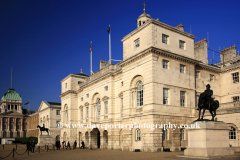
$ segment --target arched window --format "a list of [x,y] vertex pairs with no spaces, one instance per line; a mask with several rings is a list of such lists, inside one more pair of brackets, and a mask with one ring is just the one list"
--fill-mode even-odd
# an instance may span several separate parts
[[143,90],[142,81],[139,81],[137,84],[137,104],[138,108],[139,106],[143,106]]
[[163,140],[168,140],[169,136],[168,138],[168,129],[164,129],[166,130],[163,130]]
[[229,139],[236,139],[236,129],[235,128],[231,126],[230,130],[229,131]]
[[101,109],[100,99],[98,99],[97,102],[97,117],[100,117],[100,113]]
[[141,141],[141,133],[140,129],[136,129],[136,141]]
[[180,136],[181,140],[185,140],[185,130],[183,129],[181,129],[181,138]]
[[105,102],[105,115],[109,114],[108,113],[108,102],[109,101]]
[[83,120],[83,109],[81,109],[81,120]]
[[68,122],[68,110],[66,110],[66,119]]

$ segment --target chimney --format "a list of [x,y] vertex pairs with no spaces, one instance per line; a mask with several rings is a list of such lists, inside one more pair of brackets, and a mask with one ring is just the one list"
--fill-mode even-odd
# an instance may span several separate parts
[[223,62],[223,63],[228,61],[236,57],[236,47],[235,46],[231,46],[231,47],[226,48],[222,50],[221,49],[220,56],[221,62]]
[[100,60],[100,70],[106,68],[108,65],[108,61],[106,61]]
[[174,28],[176,28],[182,31],[184,31],[184,26],[181,24],[179,24],[179,25]]

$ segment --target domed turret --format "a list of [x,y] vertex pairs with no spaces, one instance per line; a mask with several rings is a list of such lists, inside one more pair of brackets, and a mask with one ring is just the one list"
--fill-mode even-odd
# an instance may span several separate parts
[[21,96],[17,93],[16,92],[14,89],[10,89],[7,91],[8,92],[3,95],[1,100],[5,99],[18,100],[22,101],[22,100]]
[[146,6],[145,3],[142,3],[142,4],[144,7],[143,12],[144,10],[144,13],[139,16],[137,20],[137,27],[140,27],[141,26],[151,19],[151,16],[150,15],[145,13],[145,6]]

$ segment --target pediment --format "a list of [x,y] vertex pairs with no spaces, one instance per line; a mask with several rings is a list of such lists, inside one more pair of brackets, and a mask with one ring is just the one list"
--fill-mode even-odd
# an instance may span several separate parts
[[22,114],[14,111],[10,111],[10,112],[0,114],[2,116],[14,117],[19,116],[23,117],[26,116]]
[[47,108],[51,106],[45,101],[42,101],[38,110],[38,112]]

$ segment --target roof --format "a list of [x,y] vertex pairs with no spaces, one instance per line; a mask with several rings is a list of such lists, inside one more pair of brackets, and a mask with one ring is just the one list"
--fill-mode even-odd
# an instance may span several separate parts
[[146,14],[145,12],[139,16],[138,19],[142,17],[146,17],[150,18],[152,17],[148,14]]
[[51,105],[60,105],[61,107],[61,103],[59,102],[52,102],[46,101]]
[[232,46],[221,50],[221,52],[232,48],[235,48],[235,46]]
[[88,76],[86,77],[90,76],[89,75],[81,73],[73,73],[76,75]]
[[5,99],[18,100],[22,101],[22,100],[21,96],[17,93],[16,92],[14,89],[10,89],[7,91],[8,92],[3,95],[1,100]]
[[181,24],[179,24],[179,25],[174,28],[183,27],[183,25]]
[[202,39],[202,40],[196,42],[193,44],[197,44],[201,42],[206,41],[206,39]]

